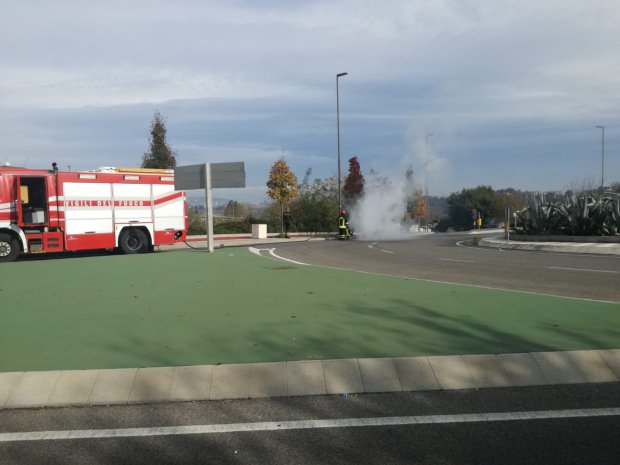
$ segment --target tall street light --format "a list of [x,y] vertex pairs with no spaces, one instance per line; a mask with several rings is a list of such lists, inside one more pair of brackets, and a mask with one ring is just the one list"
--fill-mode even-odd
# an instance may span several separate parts
[[605,194],[604,193],[604,156],[605,136],[605,126],[600,125],[595,127],[598,128],[602,129],[602,160],[601,185],[601,195]]
[[426,227],[427,233],[429,230],[429,210],[428,187],[428,153],[429,137],[434,136],[434,133],[426,133],[425,161],[425,183],[426,217]]
[[336,74],[337,103],[337,146],[338,168],[338,195],[339,213],[342,208],[341,199],[341,173],[340,150],[340,141],[339,118],[339,78],[349,74],[346,72]]

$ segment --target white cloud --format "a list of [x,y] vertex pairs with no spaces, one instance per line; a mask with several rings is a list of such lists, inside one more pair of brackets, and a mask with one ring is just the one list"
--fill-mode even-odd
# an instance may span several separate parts
[[[246,155],[265,171],[282,147],[300,171],[314,163],[316,176],[330,176],[335,145],[334,111],[335,73],[347,70],[350,74],[342,84],[343,147],[360,155],[364,166],[382,166],[380,156],[398,159],[408,154],[418,173],[424,164],[442,176],[432,186],[446,190],[500,176],[493,160],[483,159],[483,152],[518,153],[523,162],[537,153],[557,153],[568,148],[575,158],[565,157],[564,175],[574,179],[588,146],[597,143],[588,131],[595,123],[608,125],[609,148],[613,150],[614,125],[620,128],[620,60],[620,11],[615,0],[467,0],[355,0],[299,2],[150,1],[89,3],[64,0],[54,1],[7,2],[0,17],[0,135],[2,156],[31,159],[35,149],[77,160],[109,153],[124,159],[140,153],[144,130],[155,106],[169,116],[174,147],[187,159],[199,156],[203,147],[213,147],[226,158]],[[439,133],[427,162],[419,145],[426,132]],[[539,147],[522,135],[535,130],[547,131],[550,141]],[[463,173],[462,159],[474,166],[478,161],[492,174]],[[561,127],[584,132],[563,146]],[[93,106],[86,123],[76,124],[75,111]],[[96,147],[92,140],[96,131],[116,133],[115,140],[98,137]],[[133,125],[122,126],[114,121],[130,118]],[[80,131],[62,130],[63,125],[80,127]],[[202,129],[217,126],[217,134]]]

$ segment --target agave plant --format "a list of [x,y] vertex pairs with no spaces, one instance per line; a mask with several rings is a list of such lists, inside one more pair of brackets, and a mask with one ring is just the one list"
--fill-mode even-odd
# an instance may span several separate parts
[[562,197],[551,194],[540,193],[526,198],[526,208],[517,212],[517,231],[526,234],[597,236],[613,236],[620,235],[620,196],[616,194],[598,198],[590,195],[579,195],[569,192]]

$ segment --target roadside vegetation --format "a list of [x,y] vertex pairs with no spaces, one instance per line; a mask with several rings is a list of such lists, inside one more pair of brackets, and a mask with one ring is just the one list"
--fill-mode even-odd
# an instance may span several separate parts
[[[408,167],[403,181],[406,204],[403,208],[402,223],[408,226],[413,223],[441,232],[470,230],[477,227],[476,220],[480,218],[480,228],[504,227],[507,207],[510,211],[511,227],[515,226],[513,213],[517,214],[517,228],[522,232],[532,234],[618,235],[620,230],[620,182],[614,182],[603,190],[592,180],[587,179],[571,181],[565,193],[547,193],[529,192],[511,188],[494,190],[490,185],[463,189],[446,197],[427,196],[420,185],[415,185],[413,167]],[[348,175],[343,179],[341,195],[338,195],[338,181],[336,177],[312,179],[312,168],[307,168],[301,183],[282,155],[272,166],[266,186],[266,193],[274,201],[257,208],[232,200],[214,217],[214,234],[250,233],[252,224],[267,224],[269,231],[285,235],[284,212],[289,212],[288,232],[334,232],[337,228],[336,218],[339,212],[339,198],[344,209],[354,209],[357,203],[364,195],[367,181],[373,186],[390,186],[393,180],[371,169],[368,180],[364,177],[358,157],[350,158]],[[175,168],[179,157],[166,140],[166,119],[155,110],[150,130],[149,151],[143,154],[141,166],[145,168]],[[192,207],[189,212],[189,235],[206,235],[204,210]]]

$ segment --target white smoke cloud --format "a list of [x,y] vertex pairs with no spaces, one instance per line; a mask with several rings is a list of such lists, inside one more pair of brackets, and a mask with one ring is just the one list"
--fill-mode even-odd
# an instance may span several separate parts
[[[451,170],[449,161],[439,153],[435,148],[437,140],[441,138],[442,140],[451,139],[450,131],[444,127],[439,128],[442,131],[437,133],[429,131],[425,131],[418,127],[412,125],[407,133],[405,137],[408,149],[408,151],[403,157],[402,164],[408,166],[413,166],[418,179],[420,183],[425,183],[427,174],[430,181],[433,180],[433,186],[439,186],[449,177]],[[437,188],[434,189],[429,186],[429,195],[438,195]]]
[[[431,140],[427,145],[427,133],[412,127],[405,136],[408,149],[401,159],[393,168],[392,172],[382,173],[374,171],[365,176],[364,194],[351,211],[351,223],[358,237],[365,240],[398,240],[419,237],[416,232],[411,231],[412,221],[407,218],[407,200],[413,198],[416,189],[425,192],[427,181],[437,187],[449,175],[450,167],[449,161],[432,148]],[[409,169],[414,170],[411,179],[407,179],[406,174]],[[434,194],[429,186],[429,195]]]
[[357,203],[351,212],[351,224],[357,237],[364,240],[393,240],[412,237],[407,228],[403,229],[403,219],[406,209],[405,183],[403,182],[385,184],[381,183],[375,183],[367,179],[364,189],[364,196]]

